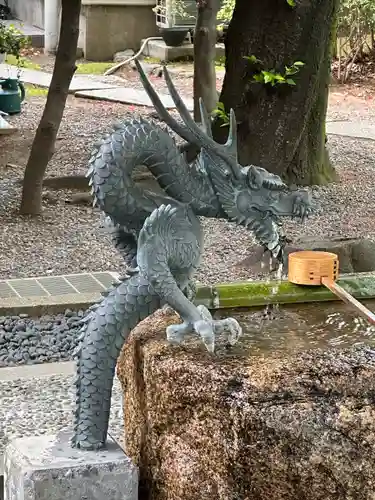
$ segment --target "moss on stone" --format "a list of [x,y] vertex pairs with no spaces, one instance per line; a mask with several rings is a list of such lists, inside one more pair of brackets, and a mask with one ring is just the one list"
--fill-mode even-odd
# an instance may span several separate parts
[[[203,304],[213,309],[235,307],[252,307],[275,303],[286,304],[340,300],[331,292],[326,288],[322,286],[303,286],[295,285],[285,280],[279,281],[261,281],[243,282],[222,284],[212,287],[203,287],[199,288],[196,298],[196,303]],[[340,285],[357,299],[366,299],[375,298],[375,274],[357,273],[358,274],[346,275],[337,281]]]

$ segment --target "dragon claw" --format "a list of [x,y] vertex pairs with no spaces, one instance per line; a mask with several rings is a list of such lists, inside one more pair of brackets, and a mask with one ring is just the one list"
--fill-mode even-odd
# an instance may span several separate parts
[[167,341],[172,344],[181,344],[182,341],[185,335],[186,334],[191,332],[191,328],[190,330],[188,323],[183,323],[181,324],[174,324],[167,327],[166,332],[167,337]]
[[174,344],[179,344],[182,342],[185,335],[191,333],[197,333],[200,337],[207,350],[211,353],[213,353],[215,349],[215,335],[221,333],[227,333],[227,340],[230,345],[234,345],[238,340],[242,333],[242,329],[235,318],[227,318],[219,320],[213,320],[212,315],[204,305],[197,306],[201,319],[191,322],[185,322],[181,324],[173,325],[168,326],[166,331],[167,335],[167,341]]
[[213,322],[202,319],[194,323],[194,331],[200,336],[203,343],[208,351],[208,352],[213,353],[215,349],[215,334]]
[[127,267],[126,272],[127,275],[129,276],[133,276],[139,273],[139,267],[137,266],[135,267]]

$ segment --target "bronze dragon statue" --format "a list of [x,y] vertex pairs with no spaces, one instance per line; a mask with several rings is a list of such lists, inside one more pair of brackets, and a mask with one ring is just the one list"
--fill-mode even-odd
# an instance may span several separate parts
[[[242,331],[236,320],[229,318],[215,321],[204,306],[196,306],[191,302],[195,290],[191,279],[199,265],[203,244],[203,236],[199,217],[224,218],[250,229],[262,245],[278,258],[282,258],[284,242],[279,230],[281,217],[290,216],[304,218],[312,211],[310,196],[306,191],[290,191],[278,176],[256,166],[241,167],[237,160],[236,127],[235,115],[231,109],[228,141],[223,145],[214,142],[211,130],[211,120],[201,102],[201,126],[195,122],[180,97],[165,67],[164,76],[171,96],[182,119],[183,125],[168,113],[145,74],[140,64],[136,61],[142,82],[160,118],[182,139],[199,147],[201,152],[193,164],[188,164],[169,133],[155,123],[136,118],[128,119],[119,125],[97,145],[92,154],[88,174],[97,206],[105,213],[111,224],[113,240],[129,267],[128,274],[107,291],[102,301],[93,307],[85,320],[76,354],[77,364],[75,425],[72,446],[84,449],[100,449],[106,445],[113,380],[118,356],[129,333],[139,322],[164,305],[172,307],[181,317],[182,324],[168,326],[166,334],[168,342],[180,343],[188,332],[198,334],[209,351],[214,352],[215,334],[227,331],[229,343],[235,343]],[[156,179],[164,194],[141,190],[132,177],[132,171],[138,165],[145,165]]]

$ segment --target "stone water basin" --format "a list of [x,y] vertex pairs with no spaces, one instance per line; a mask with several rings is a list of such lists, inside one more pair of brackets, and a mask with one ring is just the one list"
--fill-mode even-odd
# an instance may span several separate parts
[[[370,324],[346,304],[339,302],[329,302],[325,303],[316,303],[292,305],[271,305],[265,308],[251,309],[222,309],[212,313],[215,319],[224,318],[230,316],[236,319],[243,329],[243,334],[238,344],[226,351],[234,355],[264,355],[277,352],[293,353],[313,349],[324,349],[366,345],[375,346],[375,326]],[[370,300],[362,303],[371,311],[375,311],[375,300]],[[223,345],[220,341],[219,346],[220,354],[223,354]]]
[[[222,309],[213,313],[215,317],[236,317],[243,327],[244,333],[236,347],[228,346],[224,338],[218,338],[215,356],[206,352],[198,338],[191,337],[181,346],[169,346],[165,339],[165,328],[179,319],[161,310],[143,321],[132,333],[120,356],[117,372],[123,391],[126,452],[140,468],[140,499],[149,500],[321,500],[375,499],[375,364],[374,331],[345,305],[337,301],[304,305],[269,307],[271,319],[264,319],[264,309]],[[374,310],[374,300],[365,304]]]

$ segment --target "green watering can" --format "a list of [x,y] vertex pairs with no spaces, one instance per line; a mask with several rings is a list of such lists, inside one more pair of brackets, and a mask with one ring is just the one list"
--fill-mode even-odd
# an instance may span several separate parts
[[21,104],[25,97],[25,89],[23,84],[18,79],[14,78],[8,78],[0,81],[0,110],[10,115],[12,114],[21,113]]

